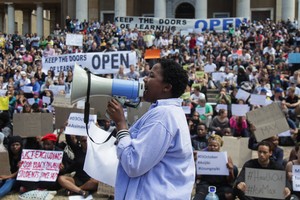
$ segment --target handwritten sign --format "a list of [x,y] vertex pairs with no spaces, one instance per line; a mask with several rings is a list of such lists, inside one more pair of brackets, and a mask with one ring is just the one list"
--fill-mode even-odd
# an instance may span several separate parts
[[48,181],[52,182],[56,181],[58,173],[59,173],[59,167],[62,161],[63,156],[63,152],[61,151],[51,151],[39,150],[23,149],[21,157],[21,166],[18,171],[17,180],[28,181],[35,181],[33,182],[42,181]]
[[229,175],[229,173],[228,169],[226,165],[228,161],[227,156],[227,152],[214,152],[202,151],[198,151],[197,154],[197,160],[196,164],[197,170],[197,174],[214,175]]
[[293,191],[300,191],[300,165],[293,165],[292,168],[292,172],[293,176],[292,177],[293,187]]
[[[78,135],[85,136],[87,135],[86,130],[86,126],[84,122],[84,114],[80,113],[70,113],[70,115],[68,119],[68,124],[65,131],[66,134],[74,135]],[[88,128],[90,127],[90,123],[92,122],[96,122],[97,120],[97,116],[95,115],[90,115],[89,117],[89,121]]]
[[287,121],[284,114],[281,109],[277,103],[273,103],[269,105],[252,111],[251,111],[246,114],[247,118],[247,120],[255,126],[256,130],[254,133],[256,138],[258,142],[264,139],[268,138],[286,131],[289,130],[289,125],[288,127]]
[[245,171],[245,182],[247,186],[247,189],[245,193],[248,196],[264,198],[277,199],[284,199],[284,190],[286,182],[286,173],[285,171],[277,170],[270,170],[260,169],[246,168]]

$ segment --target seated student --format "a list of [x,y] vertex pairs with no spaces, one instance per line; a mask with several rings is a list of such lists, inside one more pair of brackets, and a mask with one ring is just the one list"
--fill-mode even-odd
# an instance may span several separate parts
[[7,175],[0,175],[0,198],[4,197],[7,193],[8,193],[14,188],[16,188],[16,179],[18,171],[18,165],[21,159],[22,149],[23,148],[22,139],[20,136],[12,136],[8,138],[8,147],[9,161],[11,174]]
[[249,137],[248,126],[246,119],[246,117],[242,116],[232,116],[229,121],[230,127],[232,128],[233,132],[233,136],[236,137]]
[[206,100],[205,98],[201,98],[200,100],[199,98],[198,104],[196,108],[196,109],[199,108],[203,108],[205,109],[205,113],[200,115],[200,120],[208,126],[209,126],[210,122],[211,122],[213,113],[213,109],[211,105],[207,103],[206,104]]
[[[292,186],[293,178],[293,165],[300,165],[300,156],[299,145],[298,143],[295,147],[295,151],[297,158],[288,162],[286,166],[286,169],[288,181],[291,183]],[[300,196],[300,192],[298,191],[293,191],[292,189],[292,194],[291,199],[298,200],[299,200]]]
[[71,165],[69,169],[70,173],[75,171],[76,173],[74,177],[66,176],[59,176],[58,179],[59,184],[64,188],[67,189],[67,195],[78,194],[83,195],[81,196],[87,197],[91,191],[96,191],[98,187],[98,181],[92,178],[83,170],[85,159],[87,148],[87,137],[83,136],[81,136],[78,141],[74,136],[73,141],[70,135],[66,135],[67,144],[70,146],[73,151],[75,156],[73,162],[74,160],[72,167]]
[[195,110],[192,114],[191,118],[188,119],[188,123],[189,127],[190,135],[192,139],[195,137],[197,137],[197,128],[198,126],[201,122],[199,113],[196,111]]
[[192,145],[194,150],[196,150],[200,151],[206,148],[207,148],[208,144],[208,129],[205,123],[199,123],[197,127],[197,136],[193,138],[192,139]]
[[222,136],[223,129],[228,128],[229,128],[229,120],[227,116],[227,110],[223,109],[220,109],[218,115],[214,117],[209,127],[209,128],[211,131],[215,131],[218,135]]
[[[60,186],[57,181],[53,182],[47,181],[40,181],[36,182],[26,181],[20,181],[20,186],[21,184],[20,191],[20,192],[24,192],[38,189],[40,190],[42,189],[53,190],[57,190],[61,187]],[[52,151],[63,151],[57,147],[56,146],[57,138],[55,134],[51,133],[49,133],[42,137],[41,141],[42,145],[41,145],[43,150]],[[65,174],[69,164],[71,162],[68,158],[66,154],[64,153],[61,165],[60,166],[60,170],[59,175]]]
[[[271,143],[273,151],[272,152],[272,156],[271,154],[270,159],[277,163],[281,165],[283,165],[283,160],[284,154],[283,149],[278,146],[279,142],[279,137],[277,136],[273,136],[269,138],[268,138],[262,141],[267,141]],[[252,134],[249,139],[248,142],[248,148],[252,150],[258,150],[258,145],[259,143],[257,142],[255,137],[254,134]]]
[[[197,176],[196,193],[193,200],[203,200],[208,193],[208,187],[211,186],[216,186],[216,194],[218,195],[219,199],[225,200],[226,199],[232,199],[232,192],[233,194],[232,186],[234,182],[237,172],[236,174],[236,169],[233,164],[232,160],[230,156],[228,156],[228,160],[227,167],[229,171],[229,175],[228,176],[216,175],[203,175]],[[223,144],[223,140],[222,139],[219,135],[213,134],[208,138],[208,144],[207,151],[215,152],[219,152]]]
[[[243,167],[238,177],[237,178],[234,188],[234,193],[239,199],[260,200],[263,198],[252,197],[246,196],[245,193],[247,186],[245,182],[245,178],[246,174],[245,173],[245,168],[265,169],[278,170],[284,170],[283,166],[275,162],[271,159],[270,158],[272,154],[272,144],[268,141],[263,141],[258,144],[258,158],[256,159],[252,159],[246,162]],[[287,182],[283,192],[286,199],[291,193],[291,190],[288,188],[290,187],[288,182]]]

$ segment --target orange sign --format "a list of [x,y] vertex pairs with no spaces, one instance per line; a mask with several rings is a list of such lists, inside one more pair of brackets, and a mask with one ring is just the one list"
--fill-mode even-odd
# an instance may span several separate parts
[[145,51],[145,55],[144,58],[147,59],[156,59],[160,58],[160,49],[148,49]]

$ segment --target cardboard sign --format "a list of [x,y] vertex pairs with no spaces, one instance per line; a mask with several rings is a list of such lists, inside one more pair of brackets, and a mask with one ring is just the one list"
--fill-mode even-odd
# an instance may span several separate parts
[[17,180],[28,181],[33,181],[35,182],[40,181],[44,181],[55,182],[57,178],[62,160],[63,156],[63,151],[51,151],[39,150],[23,149],[21,159],[21,166],[18,171]]
[[247,120],[255,126],[256,130],[254,133],[257,141],[259,142],[265,139],[289,130],[289,125],[288,127],[287,121],[284,114],[281,109],[277,103],[273,103],[269,105],[252,111],[251,111],[246,114],[247,118]]
[[11,174],[10,169],[9,156],[7,151],[5,150],[3,151],[1,151],[0,154],[0,175],[7,175]]
[[[58,129],[65,126],[65,121],[66,123],[69,117],[70,113],[84,113],[84,109],[73,108],[63,107],[55,107],[55,128]],[[90,114],[94,114],[94,109],[92,108],[90,108]]]
[[111,186],[104,183],[100,181],[99,180],[97,194],[101,194],[110,196],[114,196],[114,187]]
[[158,59],[160,58],[160,54],[161,50],[159,49],[146,49],[144,58],[147,59]]
[[148,108],[152,105],[150,103],[146,102],[141,102],[139,106],[136,108],[132,108],[128,107],[127,110],[127,120],[129,124],[133,124],[136,121],[150,109]]
[[51,105],[53,106],[60,107],[67,107],[72,108],[73,106],[72,107],[70,98],[67,97],[67,95],[58,95],[56,96],[55,96]]
[[18,135],[23,137],[27,137],[42,136],[48,133],[54,132],[53,131],[53,114],[51,113],[14,113],[13,120],[14,128],[13,133],[14,131],[14,135]]
[[227,156],[227,152],[216,152],[202,151],[198,151],[197,153],[197,157],[196,166],[197,174],[204,175],[229,175],[229,171],[226,165],[228,161]]
[[284,190],[286,182],[286,172],[282,170],[268,170],[262,169],[246,168],[245,171],[245,182],[247,186],[247,189],[245,193],[247,196],[263,198],[278,199],[284,199]]
[[108,103],[112,98],[111,96],[94,96],[90,97],[90,107],[95,109],[93,114],[96,114],[98,119],[103,119],[108,118],[104,115],[106,115],[106,111]]
[[232,159],[234,163],[238,168],[242,168],[245,162],[251,159],[252,157],[252,152],[251,150],[247,148],[248,144],[248,138],[239,138],[231,136],[225,136],[222,138],[224,142],[222,148],[221,146],[221,151],[226,151],[228,154]]
[[67,34],[66,37],[66,45],[77,46],[82,46],[83,40],[83,35],[81,34]]

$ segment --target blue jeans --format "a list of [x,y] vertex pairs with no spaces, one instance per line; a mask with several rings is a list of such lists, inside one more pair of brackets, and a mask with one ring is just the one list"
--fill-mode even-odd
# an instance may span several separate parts
[[4,197],[4,196],[10,192],[16,180],[17,179],[12,178],[14,179],[9,179],[2,181],[0,181],[0,198]]

